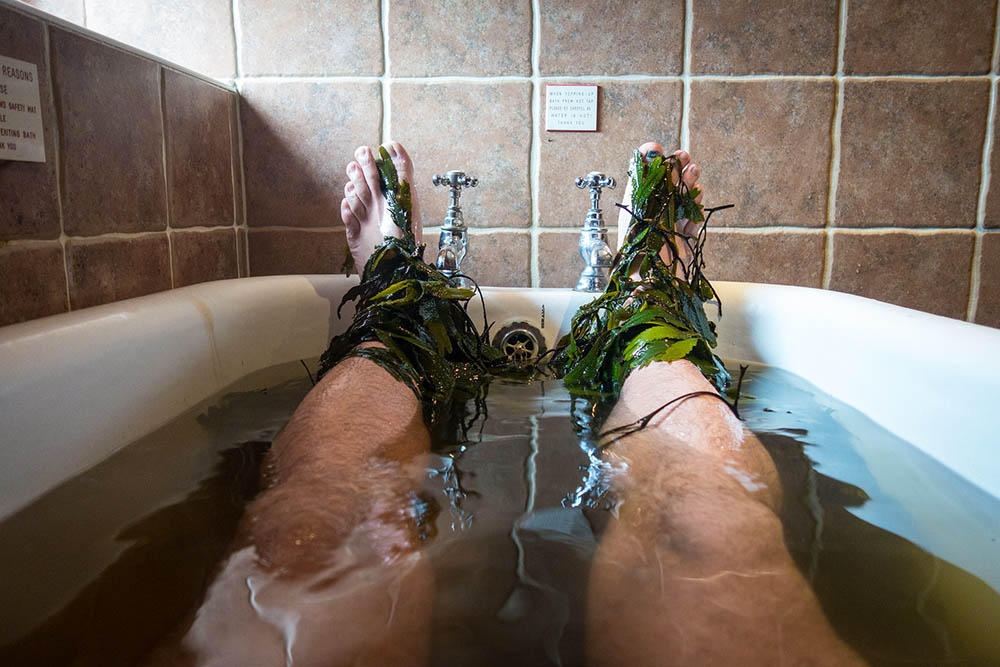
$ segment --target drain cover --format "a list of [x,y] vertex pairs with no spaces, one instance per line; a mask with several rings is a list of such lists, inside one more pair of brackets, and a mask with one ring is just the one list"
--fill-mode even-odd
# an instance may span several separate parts
[[544,337],[536,327],[523,322],[514,322],[502,328],[494,337],[493,345],[501,350],[507,359],[516,364],[521,365],[532,363],[545,353]]

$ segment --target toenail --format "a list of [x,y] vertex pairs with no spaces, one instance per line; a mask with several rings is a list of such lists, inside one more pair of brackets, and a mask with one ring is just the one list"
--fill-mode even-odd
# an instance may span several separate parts
[[649,150],[646,154],[646,158],[651,160],[656,158],[657,157],[661,157],[662,154],[658,151],[654,149],[655,150]]

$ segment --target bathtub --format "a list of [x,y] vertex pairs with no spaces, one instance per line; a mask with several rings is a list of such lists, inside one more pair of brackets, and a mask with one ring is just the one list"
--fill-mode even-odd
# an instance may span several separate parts
[[[86,469],[249,374],[286,362],[317,357],[351,318],[349,306],[340,321],[335,314],[342,295],[357,279],[320,275],[248,278],[203,284],[0,328],[0,434],[0,518],[6,517],[66,479]],[[1000,498],[1000,331],[835,292],[796,287],[720,282],[716,284],[724,306],[717,351],[723,358],[758,361],[788,370],[859,411],[973,484],[985,497]],[[948,520],[942,530],[938,498],[894,480],[894,455],[862,442],[859,450],[874,478],[917,517],[900,525],[883,525],[975,574],[1000,591],[1000,559],[990,534],[957,545],[954,531],[977,532],[974,525]],[[540,329],[549,348],[566,329],[577,307],[592,296],[563,289],[484,288],[488,314],[497,331],[511,321],[525,321]]]

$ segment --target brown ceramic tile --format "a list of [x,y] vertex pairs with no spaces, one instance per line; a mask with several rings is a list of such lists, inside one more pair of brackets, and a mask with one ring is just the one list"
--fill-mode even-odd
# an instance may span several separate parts
[[415,164],[415,186],[420,194],[424,227],[441,225],[449,204],[448,188],[431,186],[432,175],[453,170],[462,170],[479,179],[479,187],[463,191],[461,203],[466,223],[471,226],[510,227],[527,227],[531,221],[529,178],[529,159],[531,144],[531,115],[530,82],[478,83],[403,83],[392,84],[391,101],[393,138],[406,146]]
[[86,0],[86,15],[88,28],[192,70],[215,77],[235,77],[235,50],[231,0],[144,0],[140,2],[120,2],[116,0]]
[[0,40],[2,55],[34,64],[37,66],[46,159],[45,163],[0,161],[0,236],[0,241],[15,239],[50,239],[58,237],[60,232],[55,166],[54,127],[44,35],[45,28],[41,21],[0,6]]
[[240,58],[240,74],[311,75],[377,75],[383,72],[383,53],[381,23],[381,9],[379,0],[356,0],[350,3],[309,0],[290,2],[279,0],[239,0]]
[[[601,202],[602,210],[610,226],[616,225],[618,209],[613,204],[620,201],[625,184],[625,176],[632,151],[646,141],[656,140],[671,152],[679,146],[682,90],[680,82],[664,81],[648,82],[604,82],[600,83],[598,132],[549,132],[542,129],[540,146],[539,205],[539,225],[545,227],[581,227],[590,204],[588,192],[575,188],[574,179],[593,171],[600,171],[618,180],[617,190],[605,190]],[[542,98],[544,105],[545,91],[543,85]]]
[[975,225],[989,89],[987,81],[920,82],[905,81],[850,81],[846,83],[842,123],[840,169],[835,224],[846,227],[894,226],[899,227],[971,227]]
[[695,0],[693,7],[692,69],[695,74],[713,74],[734,75],[771,73],[792,74],[831,74],[836,70],[839,17],[839,3],[835,0],[762,0],[735,3],[730,0]]
[[[616,3],[605,0],[540,0],[539,67],[542,76],[579,74],[602,75],[633,74],[676,75],[681,73],[684,24],[684,2],[680,0],[649,2]],[[648,41],[641,36],[651,36]]]
[[845,72],[851,74],[981,74],[989,71],[992,56],[995,3],[981,0],[952,0],[944,5],[933,0],[851,0],[848,10],[844,60]]
[[575,286],[584,267],[583,261],[580,257],[578,249],[580,234],[576,231],[550,231],[546,230],[539,233],[537,249],[539,274],[539,287],[571,287]]
[[165,233],[121,238],[69,239],[66,246],[71,305],[73,310],[140,296],[169,289],[171,284],[168,241]]
[[761,231],[722,229],[715,229],[708,233],[705,247],[706,275],[712,280],[719,280],[821,287],[825,255],[826,235],[822,230],[782,231]]
[[164,70],[164,100],[170,186],[170,222],[172,227],[211,226],[232,226],[234,221],[233,165],[233,150],[230,124],[233,93],[181,73]]
[[156,64],[83,37],[53,28],[51,34],[56,95],[61,125],[61,163],[63,174],[63,211],[65,230],[68,235],[91,235],[109,232],[132,232],[166,229],[166,204],[158,68]]
[[[468,253],[462,265],[463,272],[470,276],[482,286],[526,287],[531,285],[530,272],[530,251],[531,241],[529,232],[519,232],[497,231],[470,234]],[[429,244],[431,251],[437,246]]]
[[341,225],[340,205],[346,180],[345,169],[358,145],[377,145],[381,130],[381,96],[379,83],[250,82],[245,82],[242,89],[241,112],[243,131],[248,224],[252,226],[276,225],[306,227]]
[[532,8],[528,0],[505,2],[489,1],[431,3],[412,0],[397,0],[389,5],[389,52],[393,76],[474,75],[531,75],[531,59]]
[[967,310],[974,234],[970,232],[917,233],[903,232],[856,232],[840,230],[834,232],[834,254],[830,288],[836,290],[856,294],[915,309],[956,318],[964,319]]
[[277,230],[264,230],[250,229],[249,234],[249,250],[250,276],[296,274],[327,274],[340,273],[346,254],[346,238],[343,231],[285,229]]
[[[985,213],[984,226],[988,228],[1000,228],[1000,146],[994,137],[990,158],[990,168],[991,176],[989,180]],[[1000,126],[1000,106],[999,104],[992,120],[995,138]]]
[[975,322],[985,325],[1000,328],[1000,233],[987,233],[982,236],[982,250],[980,260],[978,301],[975,316]]
[[180,287],[197,283],[238,277],[236,231],[232,228],[202,232],[198,231],[174,232],[171,236],[173,264],[174,287]]
[[244,277],[250,276],[247,265],[247,230],[242,228],[237,230],[237,259],[238,277]]
[[47,13],[73,23],[80,25],[84,25],[84,13],[83,0],[19,0],[24,4],[28,5]]
[[692,83],[690,132],[692,158],[701,165],[706,207],[735,203],[736,208],[719,213],[712,221],[717,226],[741,227],[786,225],[817,228],[825,225],[827,212],[832,119],[834,111],[834,88],[831,82],[773,80],[769,81],[697,81]]
[[32,243],[5,246],[0,245],[0,282],[4,294],[0,300],[0,326],[16,323],[67,311],[65,270],[63,260],[63,250],[58,242],[34,242]]

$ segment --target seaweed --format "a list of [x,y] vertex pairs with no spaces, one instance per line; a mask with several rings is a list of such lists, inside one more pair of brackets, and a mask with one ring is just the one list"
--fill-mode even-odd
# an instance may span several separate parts
[[412,228],[410,184],[399,178],[387,152],[381,147],[376,162],[388,215],[402,233],[402,237],[388,236],[376,248],[364,266],[360,284],[347,291],[338,309],[338,317],[345,303],[356,301],[354,320],[345,332],[333,338],[320,360],[319,378],[345,358],[358,357],[371,360],[411,389],[422,403],[426,423],[431,426],[448,413],[451,401],[478,396],[494,370],[503,366],[502,354],[488,342],[488,325],[480,334],[468,313],[469,302],[478,290],[456,287],[448,276],[423,261],[425,245],[416,243]]
[[[635,151],[630,172],[632,191],[630,206],[618,205],[632,216],[632,224],[615,258],[608,285],[603,294],[579,309],[550,364],[571,390],[580,395],[616,399],[626,378],[632,371],[656,361],[690,360],[721,392],[730,384],[730,376],[722,361],[711,351],[716,345],[716,327],[705,314],[704,304],[714,298],[722,307],[714,287],[704,275],[703,249],[708,218],[716,211],[730,206],[705,209],[695,201],[699,190],[688,188],[680,177],[681,166],[676,156],[658,156],[647,162],[639,151]],[[676,231],[677,221],[684,219],[704,224],[696,236],[687,236]],[[665,245],[669,259],[665,262],[660,254]],[[681,244],[690,259],[682,262]]]

